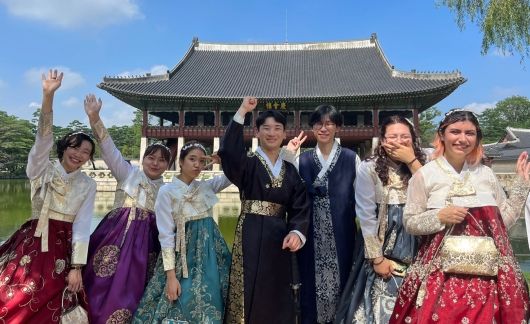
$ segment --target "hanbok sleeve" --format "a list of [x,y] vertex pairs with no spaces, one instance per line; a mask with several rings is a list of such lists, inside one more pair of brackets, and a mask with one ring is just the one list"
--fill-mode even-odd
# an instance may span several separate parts
[[492,171],[490,171],[490,180],[492,183],[495,199],[499,208],[503,221],[507,229],[511,228],[516,222],[522,213],[522,209],[528,196],[530,185],[517,175],[516,178],[512,185],[508,187],[509,194],[509,198],[507,198],[502,186]]
[[213,192],[217,193],[223,190],[229,186],[231,185],[231,183],[229,179],[223,174],[222,175],[218,175],[210,179],[206,180],[207,185],[211,188]]
[[360,165],[357,170],[357,174],[355,184],[355,194],[356,212],[360,223],[365,245],[366,258],[372,259],[382,256],[382,243],[378,237],[378,231],[379,223],[376,212],[377,208],[376,199],[376,184],[371,174],[371,170],[370,163],[366,162]]
[[29,179],[31,180],[35,179],[43,173],[49,160],[50,152],[53,146],[53,135],[52,131],[53,117],[53,112],[41,113],[39,119],[37,132],[34,145],[33,145],[28,156],[28,161],[26,169],[26,173]]
[[299,170],[299,156],[296,155],[296,153],[294,153],[284,147],[282,147],[280,153],[280,157],[281,155],[282,159],[292,164],[296,167],[297,170]]
[[526,201],[525,208],[525,220],[527,235],[528,242],[530,248],[530,194]]
[[237,112],[233,119],[229,124],[221,142],[220,149],[218,153],[221,158],[221,162],[224,173],[230,181],[240,188],[243,186],[244,180],[244,175],[246,170],[247,154],[244,144],[243,123],[242,118]]
[[89,244],[91,225],[93,214],[97,186],[95,181],[91,180],[89,191],[78,212],[72,225],[72,247],[71,264],[76,265],[85,265],[87,261],[87,257]]
[[406,231],[413,235],[427,235],[435,233],[445,229],[445,225],[441,223],[437,216],[437,215],[441,208],[427,209],[428,193],[425,184],[425,180],[422,172],[416,172],[411,178],[408,185],[407,200],[404,210],[403,220]]
[[305,184],[303,182],[297,172],[294,176],[298,177],[294,186],[294,192],[290,193],[291,197],[287,207],[288,221],[288,226],[289,232],[295,232],[300,237],[303,246],[305,243],[310,220],[310,207]]
[[172,198],[170,194],[168,185],[164,185],[159,191],[156,199],[155,206],[156,223],[159,233],[159,239],[161,247],[161,251],[164,271],[175,269],[175,224],[172,215]]
[[100,118],[95,124],[91,125],[94,134],[100,146],[103,159],[117,181],[124,181],[127,177],[134,167],[124,159],[121,153],[114,143],[110,135],[104,125]]

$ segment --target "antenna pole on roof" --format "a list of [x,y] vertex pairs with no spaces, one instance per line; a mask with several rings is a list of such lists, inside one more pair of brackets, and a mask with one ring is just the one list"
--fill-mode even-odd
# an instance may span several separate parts
[[285,8],[285,43],[289,42],[288,41],[287,32],[287,8]]

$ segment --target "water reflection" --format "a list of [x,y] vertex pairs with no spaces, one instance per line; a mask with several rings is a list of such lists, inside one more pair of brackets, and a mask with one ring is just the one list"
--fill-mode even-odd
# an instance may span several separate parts
[[[31,213],[30,202],[30,188],[28,180],[0,180],[0,242],[4,241],[28,219]],[[233,241],[234,233],[240,208],[238,195],[234,193],[219,193],[220,202],[214,208],[214,215],[219,225],[220,229],[228,244],[231,248]],[[522,269],[526,272],[530,272],[530,253],[527,240],[524,219],[521,218],[513,228],[509,232],[513,249],[520,263]],[[97,225],[108,211],[112,209],[114,196],[114,192],[98,192],[96,196],[95,211],[95,216],[92,223],[92,231]]]

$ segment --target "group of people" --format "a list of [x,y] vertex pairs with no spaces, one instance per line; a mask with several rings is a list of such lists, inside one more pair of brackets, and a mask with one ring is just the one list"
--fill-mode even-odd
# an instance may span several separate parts
[[[242,131],[245,115],[257,108],[258,98],[246,97],[227,128],[218,153],[210,155],[198,141],[187,141],[179,153],[180,174],[164,186],[162,175],[172,159],[170,150],[162,144],[148,145],[139,167],[132,166],[122,157],[99,116],[103,102],[88,94],[83,104],[102,156],[117,182],[114,206],[91,235],[90,231],[96,188],[95,182],[79,170],[93,157],[97,145],[91,136],[77,131],[57,140],[57,161],[49,160],[53,145],[52,120],[53,95],[62,83],[63,74],[53,70],[43,77],[43,101],[35,143],[28,157],[27,174],[31,184],[32,217],[0,247],[0,323],[58,323],[63,312],[63,293],[78,295],[91,323],[285,323],[526,323],[530,316],[528,287],[508,241],[507,229],[517,221],[530,191],[528,154],[522,153],[516,164],[517,179],[509,189],[509,199],[490,168],[482,164],[482,131],[474,113],[458,109],[448,112],[437,130],[433,153],[422,150],[414,127],[404,116],[389,116],[381,122],[379,140],[372,156],[362,162],[355,152],[341,146],[337,136],[343,122],[341,113],[331,105],[317,106],[309,121],[317,146],[296,156],[307,136],[302,132],[281,148],[286,138],[286,117],[276,110],[261,111],[256,120],[256,136],[261,144],[255,152],[247,152]],[[231,252],[213,218],[213,207],[218,200],[216,194],[232,183],[239,188],[241,208]],[[213,163],[221,163],[224,174],[207,180],[197,181],[200,172]]]

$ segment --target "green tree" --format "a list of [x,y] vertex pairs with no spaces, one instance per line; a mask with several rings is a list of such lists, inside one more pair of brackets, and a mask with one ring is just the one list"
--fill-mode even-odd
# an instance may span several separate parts
[[498,48],[504,53],[519,53],[522,59],[529,56],[530,34],[530,0],[437,0],[437,3],[447,7],[456,14],[456,21],[461,30],[463,30],[467,21],[474,23],[479,27],[483,35],[482,44],[482,54],[485,56],[492,46]]
[[530,100],[523,96],[512,96],[498,102],[495,107],[488,108],[479,116],[479,120],[484,136],[484,143],[491,143],[500,140],[508,126],[516,128],[530,128],[530,106]]
[[441,112],[435,107],[431,107],[424,111],[420,114],[419,118],[420,126],[419,124],[420,132],[420,136],[422,147],[429,147],[433,140],[438,126],[437,118],[441,116]]
[[27,157],[34,142],[34,133],[32,128],[32,124],[28,121],[9,115],[4,111],[0,111],[0,173],[9,176],[20,176],[25,174],[25,168],[27,161]]

